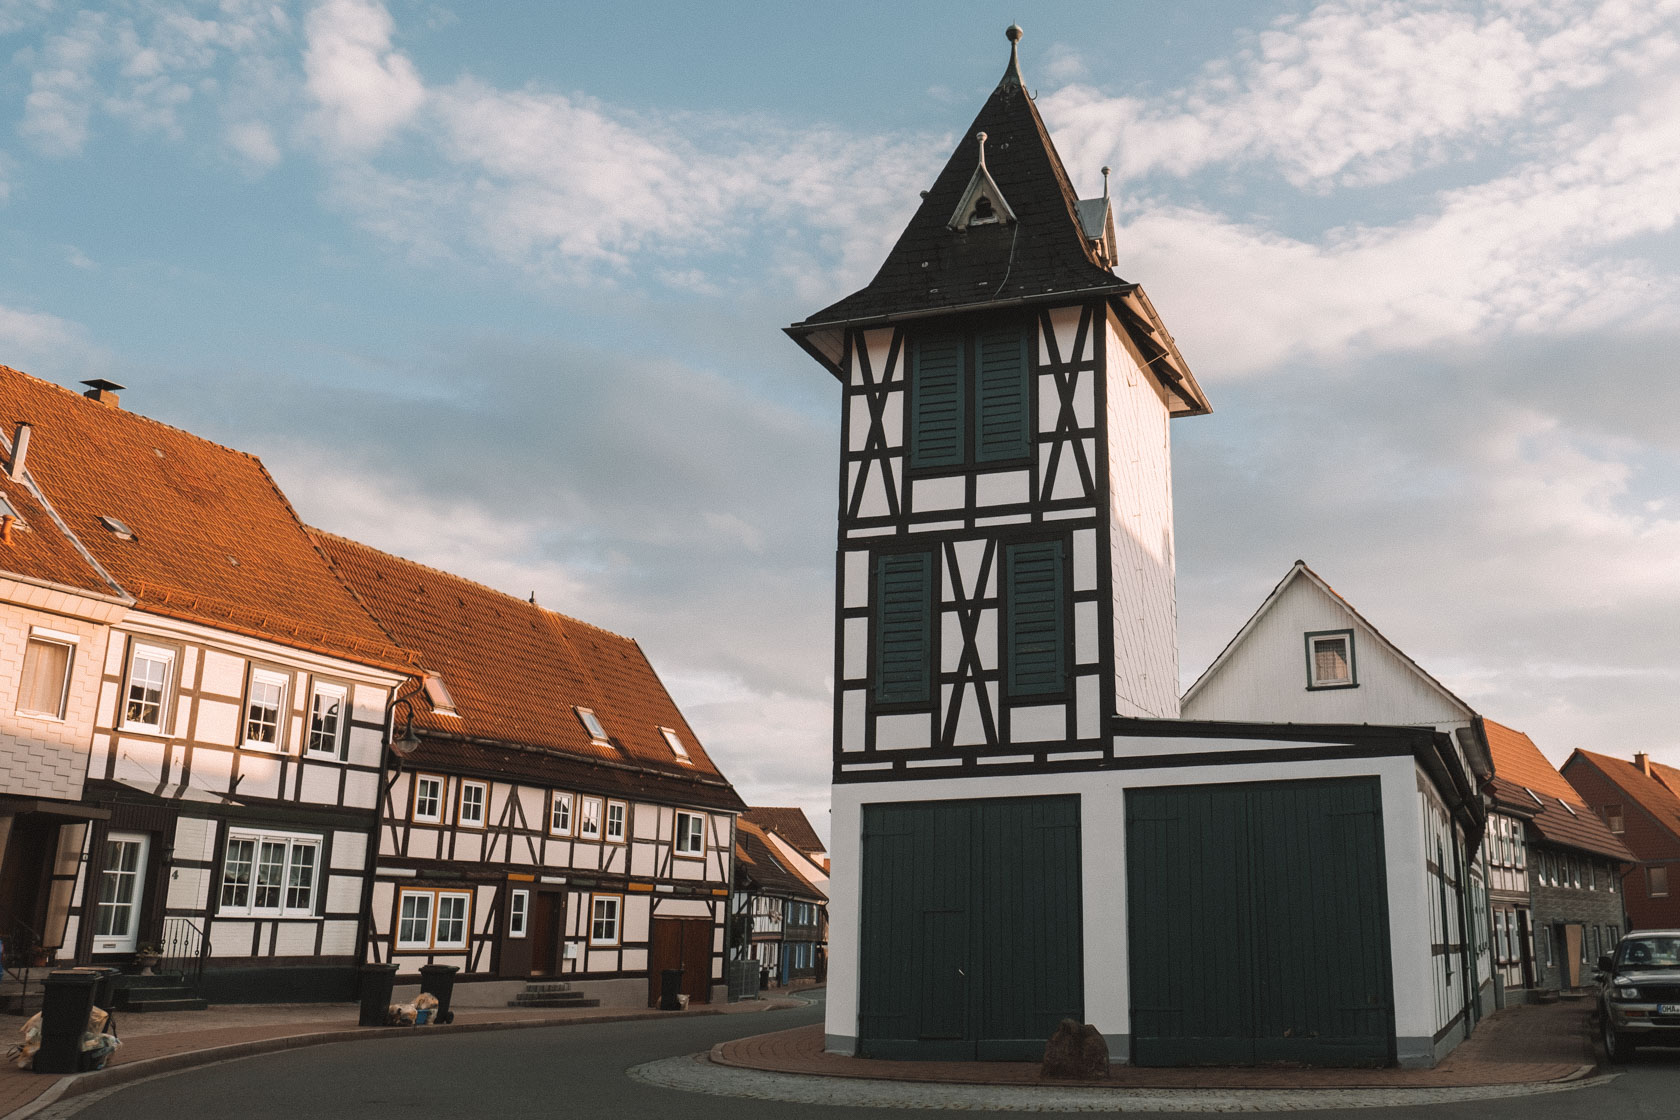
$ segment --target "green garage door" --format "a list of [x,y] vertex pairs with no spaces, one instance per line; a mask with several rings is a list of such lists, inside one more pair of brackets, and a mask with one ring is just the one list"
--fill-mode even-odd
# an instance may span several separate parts
[[1300,1062],[1322,1065],[1382,1065],[1392,1061],[1394,1027],[1379,780],[1359,778],[1131,790],[1127,792],[1127,856],[1133,1063],[1140,1065],[1233,1064]]
[[862,1056],[925,1059],[1038,1060],[1061,1018],[1083,1019],[1079,806],[1077,796],[865,805],[864,809],[860,975],[859,1052]]

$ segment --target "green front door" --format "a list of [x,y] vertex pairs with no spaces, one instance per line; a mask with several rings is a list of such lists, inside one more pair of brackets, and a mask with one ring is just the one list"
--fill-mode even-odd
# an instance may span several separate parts
[[1139,1065],[1234,1064],[1294,1062],[1324,1065],[1382,1065],[1393,1059],[1393,1006],[1379,782],[1374,777],[1133,790],[1127,792],[1127,859],[1133,1062]]
[[1062,1017],[1083,1018],[1083,999],[1078,798],[1057,797],[887,804],[864,806],[859,1047],[861,1056],[890,1058],[1036,1060]]

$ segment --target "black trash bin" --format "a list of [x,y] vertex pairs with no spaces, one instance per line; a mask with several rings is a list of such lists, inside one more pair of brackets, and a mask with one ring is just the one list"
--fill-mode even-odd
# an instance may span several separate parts
[[360,1011],[358,1022],[360,1026],[386,1026],[388,1012],[391,1002],[397,966],[392,964],[363,964],[360,969],[359,981]]
[[658,1010],[665,1011],[681,1010],[680,994],[684,972],[682,969],[666,969],[661,971],[661,998]]
[[82,1043],[101,977],[98,973],[75,970],[54,970],[43,981],[40,1048],[34,1058],[33,1069],[40,1073],[76,1073],[82,1070]]
[[123,974],[120,968],[108,966],[77,966],[74,971],[91,973],[97,978],[93,1000],[95,1006],[109,1013],[113,1010],[114,1003],[118,989],[117,981]]
[[441,1025],[451,1023],[453,1016],[450,1007],[455,977],[459,970],[457,966],[430,964],[422,966],[419,970],[421,977],[421,991],[437,998],[438,1004],[433,1021]]

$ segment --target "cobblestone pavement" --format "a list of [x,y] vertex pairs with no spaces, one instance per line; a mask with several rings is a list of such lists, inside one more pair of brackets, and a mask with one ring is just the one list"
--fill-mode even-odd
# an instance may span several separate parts
[[[685,1012],[661,1012],[622,1008],[539,1009],[456,1009],[453,1026],[437,1028],[358,1028],[359,1005],[346,1003],[220,1005],[201,1012],[190,1012],[118,1015],[116,1026],[122,1043],[103,1072],[64,1077],[19,1070],[10,1063],[0,1063],[0,1120],[22,1120],[44,1096],[56,1100],[139,1076],[278,1048],[387,1036],[415,1031],[439,1032],[549,1026],[580,1022],[610,1022],[624,1019],[747,1013],[795,1004],[795,999],[773,999],[701,1007]],[[4,1046],[16,1041],[24,1019],[2,1019]]]

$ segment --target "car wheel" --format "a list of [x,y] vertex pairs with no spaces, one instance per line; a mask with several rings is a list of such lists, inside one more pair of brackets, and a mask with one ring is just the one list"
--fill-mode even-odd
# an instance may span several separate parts
[[1609,1060],[1616,1063],[1624,1063],[1631,1058],[1636,1048],[1636,1044],[1624,1034],[1614,1029],[1610,1015],[1607,1010],[1603,1016],[1602,1036],[1605,1050]]

